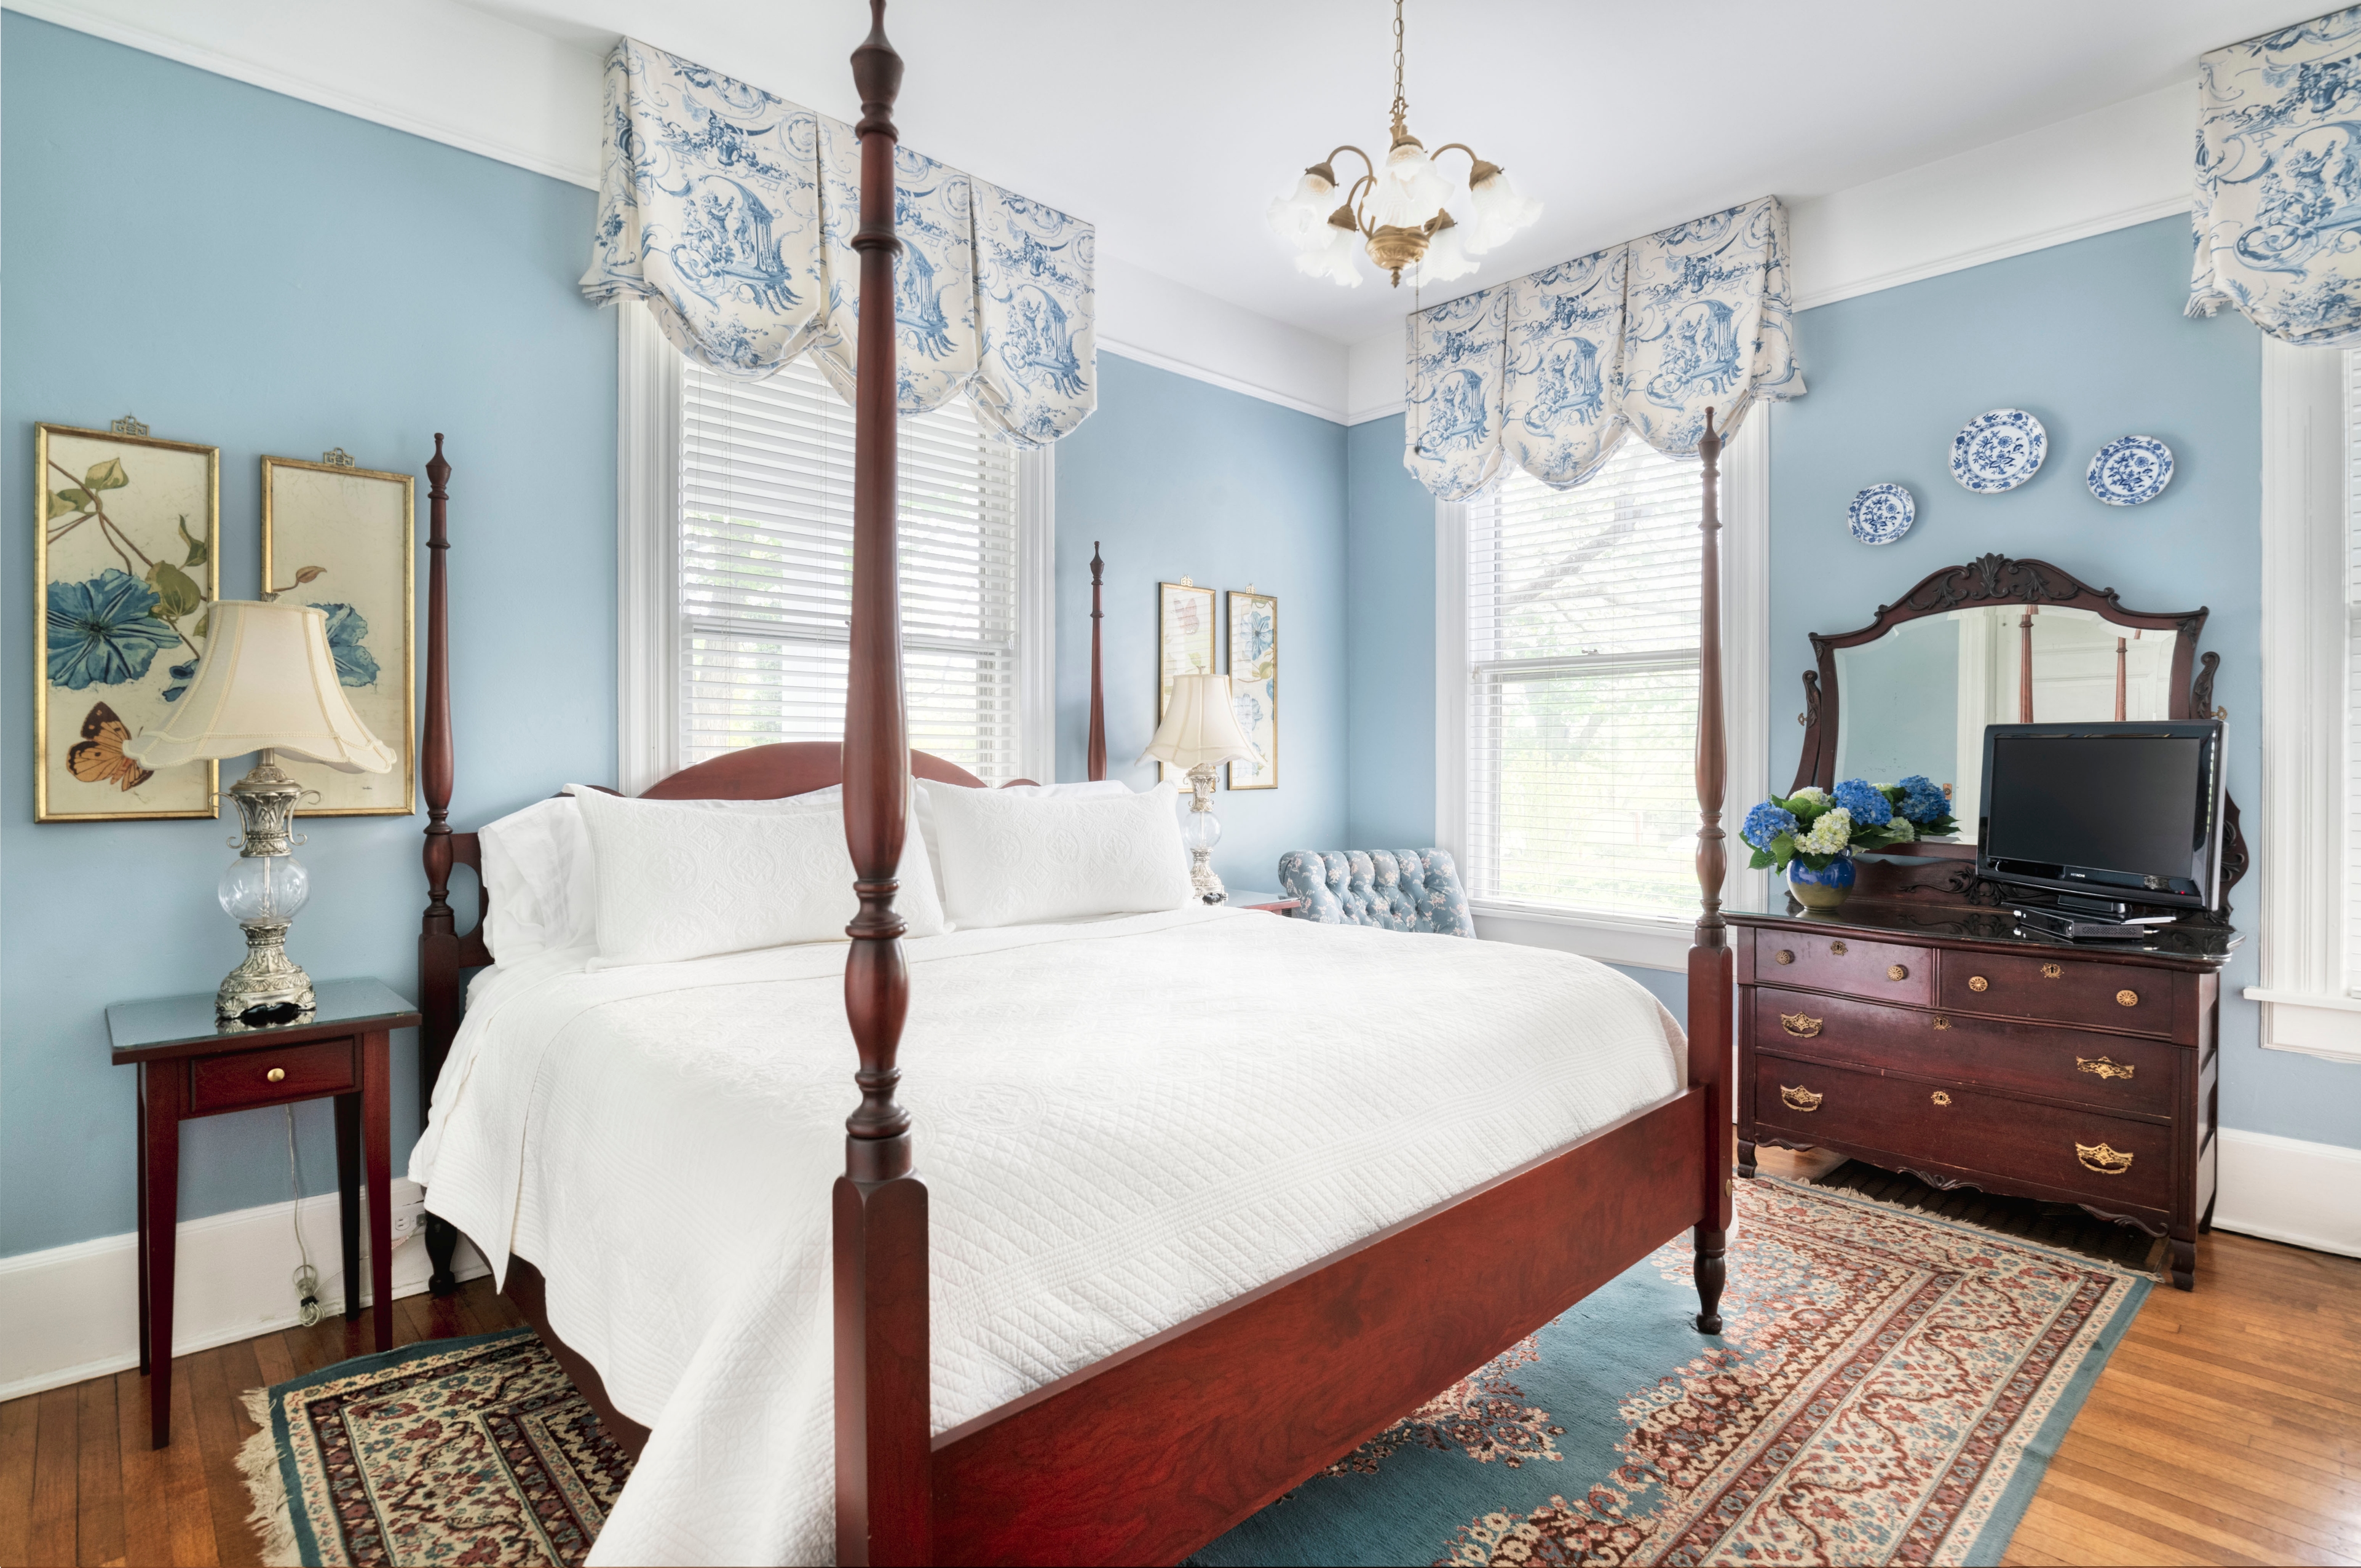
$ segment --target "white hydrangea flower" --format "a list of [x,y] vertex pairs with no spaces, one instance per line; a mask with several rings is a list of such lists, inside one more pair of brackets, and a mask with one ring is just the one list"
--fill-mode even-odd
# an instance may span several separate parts
[[1896,842],[1915,841],[1916,838],[1916,827],[1897,811],[1886,827]]
[[1844,807],[1834,807],[1817,817],[1811,825],[1809,831],[1795,840],[1796,852],[1807,854],[1834,854],[1847,848],[1850,840],[1851,814]]
[[1808,786],[1803,789],[1795,791],[1789,796],[1790,809],[1800,804],[1825,806],[1829,798],[1827,792],[1816,786]]

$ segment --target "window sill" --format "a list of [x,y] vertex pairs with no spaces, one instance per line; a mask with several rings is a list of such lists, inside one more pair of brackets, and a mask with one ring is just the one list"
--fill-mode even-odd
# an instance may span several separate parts
[[2260,1043],[2267,1048],[2291,1051],[2336,1061],[2361,1062],[2361,999],[2340,995],[2295,992],[2249,986],[2241,994],[2264,1007]]
[[1695,924],[1687,919],[1570,909],[1557,909],[1471,898],[1470,906],[1479,938],[1567,951],[1611,964],[1686,972]]

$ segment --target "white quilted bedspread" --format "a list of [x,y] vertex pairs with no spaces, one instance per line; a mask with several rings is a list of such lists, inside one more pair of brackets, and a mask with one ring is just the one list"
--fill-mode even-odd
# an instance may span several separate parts
[[[900,1062],[932,1211],[933,1421],[941,1431],[1677,1091],[1686,1047],[1676,1025],[1642,986],[1601,965],[1550,950],[1198,908],[1092,923],[967,931],[907,943],[914,993]],[[842,943],[585,974],[588,948],[541,954],[481,978],[412,1164],[433,1208],[484,1247],[502,1277],[511,1251],[543,1268],[553,1327],[598,1367],[617,1407],[654,1433],[591,1554],[593,1563],[827,1563],[833,1550],[829,1215],[856,1058],[841,1010]]]

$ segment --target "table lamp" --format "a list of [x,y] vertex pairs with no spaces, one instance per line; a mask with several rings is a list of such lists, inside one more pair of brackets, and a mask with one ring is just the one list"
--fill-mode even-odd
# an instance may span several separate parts
[[274,751],[281,750],[346,773],[387,773],[398,759],[357,718],[342,691],[325,634],[325,614],[317,608],[271,602],[222,600],[211,611],[211,636],[194,679],[166,723],[125,743],[125,756],[150,769],[259,752],[256,767],[228,791],[243,817],[240,853],[216,886],[219,903],[246,931],[247,956],[222,982],[217,996],[216,1016],[226,1021],[258,1014],[278,1023],[308,1013],[315,1003],[309,976],[285,954],[285,935],[308,897],[308,872],[291,857],[293,813],[304,790],[275,764]]
[[1204,903],[1218,904],[1227,896],[1225,887],[1210,865],[1211,850],[1220,841],[1221,828],[1210,807],[1218,766],[1226,762],[1259,756],[1235,719],[1230,675],[1216,674],[1177,674],[1164,718],[1141,757],[1151,757],[1185,771],[1192,792],[1191,808],[1183,827],[1183,841],[1191,851],[1192,884]]

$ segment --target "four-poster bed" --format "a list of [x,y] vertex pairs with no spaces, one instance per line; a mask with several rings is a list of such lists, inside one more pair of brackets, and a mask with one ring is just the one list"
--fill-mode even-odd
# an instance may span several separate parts
[[[1146,1336],[937,1432],[929,1270],[930,1196],[898,1090],[903,1028],[914,1000],[895,896],[914,777],[961,787],[981,781],[906,743],[896,576],[893,109],[902,70],[873,0],[873,30],[853,56],[862,146],[861,300],[850,674],[844,745],[771,745],[686,768],[645,792],[650,799],[761,799],[839,784],[860,905],[842,967],[843,1010],[859,1060],[842,1168],[833,1189],[834,1544],[839,1563],[1178,1562],[1677,1236],[1693,1233],[1701,1332],[1718,1333],[1730,1199],[1732,959],[1718,897],[1726,864],[1716,493],[1720,441],[1708,418],[1703,456],[1698,872],[1704,898],[1689,962],[1689,1049],[1655,1098]],[[448,473],[438,435],[433,478],[425,778],[429,900],[421,938],[424,1088],[432,1097],[460,1022],[461,973],[493,961],[479,927],[460,934],[447,895],[452,865],[483,866],[479,841],[447,826],[453,778],[445,564]],[[506,1288],[631,1448],[651,1436],[614,1408],[592,1358],[557,1334],[544,1281],[553,1259],[516,1253]],[[1276,1131],[1259,1146],[1275,1170],[1313,1140],[1328,1107],[1311,1098],[1265,1108]],[[1104,771],[1094,551],[1090,771]],[[1289,941],[1424,940],[1309,927]],[[439,1279],[446,1281],[455,1229],[430,1219]],[[1514,949],[1448,961],[1580,964]],[[1490,1040],[1457,1042],[1472,1058]]]

